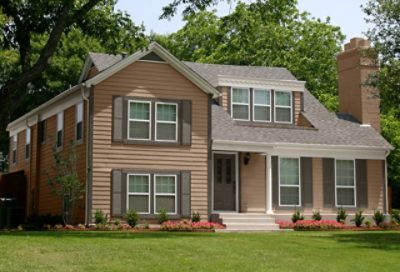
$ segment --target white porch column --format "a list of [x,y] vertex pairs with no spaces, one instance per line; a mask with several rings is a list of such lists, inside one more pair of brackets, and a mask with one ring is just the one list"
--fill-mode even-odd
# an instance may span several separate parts
[[271,160],[271,156],[270,154],[266,154],[266,214],[272,214],[274,213],[272,209],[272,171]]

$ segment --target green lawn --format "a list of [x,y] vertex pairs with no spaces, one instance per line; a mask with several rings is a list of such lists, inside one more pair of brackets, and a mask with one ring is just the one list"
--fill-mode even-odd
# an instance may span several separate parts
[[385,232],[289,232],[267,233],[164,233],[160,232],[148,233],[93,232],[0,232],[0,271],[363,271],[397,271],[400,267],[400,232],[383,231]]

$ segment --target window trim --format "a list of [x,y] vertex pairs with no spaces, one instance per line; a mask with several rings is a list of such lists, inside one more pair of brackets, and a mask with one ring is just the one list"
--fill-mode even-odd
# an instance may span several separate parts
[[[84,121],[84,109],[83,102],[81,101],[75,105],[75,141],[78,141],[76,142],[80,143],[83,141],[84,133],[83,123]],[[81,123],[81,137],[80,139],[76,138],[78,137],[78,124]],[[79,111],[79,107],[80,107],[82,108],[81,112],[81,116],[78,115]],[[82,119],[79,121],[77,120]],[[79,118],[80,117],[82,118]]]
[[[293,122],[293,91],[279,90],[274,90],[274,123],[288,124],[292,124]],[[290,94],[290,106],[284,106],[276,105],[276,94],[279,92],[285,92]],[[281,108],[290,109],[290,122],[282,121],[277,121],[276,118],[276,110],[277,108]]]
[[[128,98],[127,119],[127,138],[128,140],[137,141],[151,141],[152,139],[152,134],[151,136],[152,130],[152,101],[147,100],[129,99]],[[136,122],[147,122],[149,125],[149,137],[147,138],[134,138],[130,137],[130,123],[131,121]],[[132,119],[130,116],[130,111],[131,103],[135,103],[148,104],[149,106],[149,118],[148,120],[142,119]]]
[[17,154],[18,139],[18,135],[16,134],[12,136],[12,154],[13,158],[12,159],[12,163],[13,165],[17,164],[17,160],[18,152]]
[[[231,117],[233,120],[242,121],[250,121],[251,119],[251,102],[252,102],[250,88],[248,87],[231,87],[230,92],[230,109]],[[246,119],[233,118],[233,105],[246,105],[248,108],[248,118]],[[247,90],[248,96],[248,103],[233,102],[233,90],[236,89],[243,89]]]
[[[301,190],[301,167],[300,163],[301,163],[300,157],[292,157],[286,156],[284,157],[278,157],[278,191],[279,207],[301,207],[302,201],[301,195],[302,197]],[[297,159],[298,163],[298,169],[299,173],[298,178],[299,184],[297,185],[281,185],[281,171],[280,167],[281,163],[281,159],[287,159],[285,158],[292,159]],[[297,205],[295,205],[281,204],[281,187],[298,187],[299,189],[299,193],[298,191],[299,197],[299,201]]]
[[[154,141],[159,142],[171,142],[175,143],[178,142],[178,123],[179,117],[178,119],[179,113],[179,107],[178,103],[174,102],[167,102],[159,101],[155,101],[155,110],[154,127],[155,133],[154,137]],[[168,105],[174,105],[176,108],[176,116],[175,121],[158,121],[157,118],[157,109],[159,104]],[[175,124],[175,139],[173,140],[163,140],[157,139],[157,126],[159,123],[164,124]]]
[[26,128],[25,137],[25,160],[29,160],[30,159],[30,155],[31,151],[30,153],[31,136],[31,128],[29,127]]
[[[167,214],[173,215],[177,215],[178,213],[178,200],[177,202],[178,189],[177,182],[178,178],[176,174],[154,174],[153,177],[153,199],[154,203],[153,204],[154,214],[159,214],[156,207],[156,202],[157,196],[174,196],[175,198],[175,206],[174,213],[172,213],[168,212]],[[156,190],[156,177],[160,177],[158,176],[165,177],[174,177],[175,185],[175,192],[174,194],[168,193],[157,193]]]
[[[335,193],[334,191],[335,197],[335,207],[339,207],[356,208],[357,206],[357,194],[356,190],[357,186],[356,175],[356,163],[355,159],[338,159],[335,158],[334,168],[335,186]],[[338,160],[341,161],[352,161],[353,163],[353,174],[354,184],[353,186],[341,185],[337,185],[337,176],[336,172],[337,166],[337,162]],[[354,191],[353,196],[354,194],[354,205],[338,205],[337,198],[337,189],[339,188],[344,188],[353,189]]]
[[[252,103],[252,121],[257,122],[267,123],[271,123],[272,121],[271,115],[272,115],[271,95],[271,89],[253,88]],[[256,120],[255,117],[255,108],[256,106],[263,107],[269,107],[269,120]],[[257,92],[258,91],[267,91],[269,94],[269,104],[256,104],[255,99],[255,92]]]
[[[132,195],[142,195],[148,196],[148,212],[136,212],[139,214],[151,214],[151,175],[146,173],[130,173],[128,174],[127,175],[127,183],[126,181],[127,187],[127,198],[126,202],[127,208],[126,206],[127,212],[129,209],[129,196]],[[130,176],[147,176],[148,178],[148,193],[133,193],[129,192],[129,190]]]
[[[56,149],[59,150],[63,147],[64,137],[64,111],[60,111],[62,112],[57,113],[56,122]],[[59,146],[58,144],[58,133],[61,132],[61,142]],[[59,124],[61,119],[61,127],[59,130]],[[61,116],[61,118],[58,117]]]

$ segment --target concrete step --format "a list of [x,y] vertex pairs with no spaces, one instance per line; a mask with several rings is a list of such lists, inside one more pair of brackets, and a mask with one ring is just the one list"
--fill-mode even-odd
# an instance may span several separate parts
[[273,216],[262,213],[220,213],[214,215],[227,227],[224,231],[229,232],[236,232],[259,231],[275,231],[279,230],[279,225],[275,223],[275,219]]
[[244,223],[249,224],[260,223],[269,224],[274,224],[275,223],[275,219],[271,218],[251,218],[245,217],[243,218],[223,218],[222,220],[224,224]]
[[229,218],[270,218],[274,219],[274,217],[273,216],[261,213],[221,213],[217,215],[222,219]]
[[227,224],[226,227],[227,230],[279,230],[279,225],[275,224],[259,224],[261,223],[255,224],[240,224],[236,223],[238,224]]

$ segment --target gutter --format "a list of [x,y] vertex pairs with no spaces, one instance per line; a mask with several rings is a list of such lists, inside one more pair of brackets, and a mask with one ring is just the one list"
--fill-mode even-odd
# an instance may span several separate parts
[[86,144],[85,147],[86,148],[85,157],[85,162],[86,168],[85,166],[86,171],[85,176],[85,225],[89,224],[88,223],[88,211],[87,213],[88,208],[89,200],[88,202],[89,190],[88,186],[89,178],[89,127],[89,109],[90,105],[88,97],[85,94],[86,87],[85,83],[82,83],[80,89],[82,98],[86,105],[85,118],[86,127],[85,125]]

